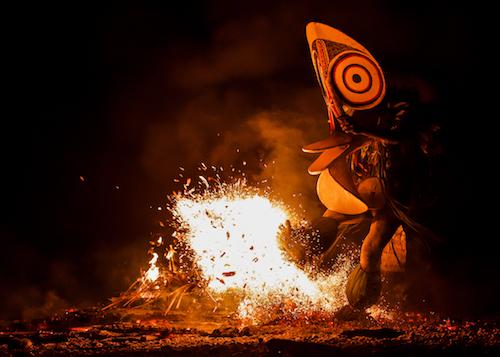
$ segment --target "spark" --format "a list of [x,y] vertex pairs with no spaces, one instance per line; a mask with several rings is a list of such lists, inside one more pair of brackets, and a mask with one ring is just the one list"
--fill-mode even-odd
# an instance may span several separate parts
[[[183,295],[195,288],[194,294],[206,294],[214,305],[212,310],[215,311],[228,295],[237,305],[233,312],[245,323],[256,324],[271,320],[277,317],[305,317],[324,313],[331,314],[347,303],[344,291],[348,274],[354,263],[350,254],[339,257],[329,273],[319,273],[312,267],[298,267],[280,245],[281,226],[289,220],[293,227],[298,227],[298,239],[313,239],[305,233],[310,225],[306,220],[300,218],[294,210],[274,198],[269,189],[259,189],[248,185],[245,179],[233,179],[232,183],[227,183],[217,174],[216,178],[199,176],[198,185],[185,186],[183,191],[173,191],[161,214],[169,215],[169,225],[172,229],[171,240],[158,238],[150,242],[156,249],[149,251],[152,255],[148,269],[124,295],[108,306],[128,305],[139,298],[145,299],[146,303],[163,296],[171,296],[165,311],[179,307]],[[166,259],[161,267],[157,251]],[[200,169],[206,171],[207,166],[202,163]],[[168,226],[161,221],[161,227]]]
[[292,306],[295,313],[313,310],[332,311],[345,304],[343,289],[347,272],[343,271],[327,276],[319,276],[314,279],[288,259],[280,247],[278,237],[281,225],[293,217],[284,204],[274,201],[264,194],[258,193],[241,184],[227,185],[214,188],[201,194],[177,197],[171,209],[178,223],[178,232],[182,231],[183,239],[194,253],[194,258],[208,289],[214,294],[223,294],[237,291],[245,295],[238,308],[239,317],[256,319],[257,311],[261,311],[280,305]]

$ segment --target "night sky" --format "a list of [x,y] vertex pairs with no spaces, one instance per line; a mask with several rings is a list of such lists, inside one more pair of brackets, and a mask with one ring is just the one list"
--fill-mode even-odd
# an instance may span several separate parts
[[[323,1],[181,2],[174,7],[167,1],[138,6],[70,4],[25,6],[4,14],[10,18],[4,49],[7,97],[2,123],[2,173],[3,205],[0,258],[0,318],[35,317],[70,307],[91,306],[125,290],[146,265],[149,234],[158,230],[158,206],[165,203],[167,195],[179,186],[173,182],[181,167],[193,175],[200,162],[237,166],[247,160],[250,172],[260,178],[273,175],[292,188],[282,189],[285,196],[296,189],[314,198],[314,181],[305,171],[311,159],[300,152],[300,146],[326,134],[324,105],[312,70],[304,28],[309,21],[319,21],[342,30],[367,47],[383,67],[389,80],[415,87],[433,117],[442,126],[439,139],[444,148],[434,177],[436,190],[441,193],[433,212],[433,229],[445,237],[447,250],[444,274],[461,304],[478,313],[492,311],[498,270],[494,263],[492,211],[484,206],[494,190],[492,143],[487,125],[493,118],[481,87],[487,76],[477,74],[484,69],[480,22],[464,4],[422,1],[413,6],[397,1]],[[261,172],[257,158],[277,161],[275,172]]]

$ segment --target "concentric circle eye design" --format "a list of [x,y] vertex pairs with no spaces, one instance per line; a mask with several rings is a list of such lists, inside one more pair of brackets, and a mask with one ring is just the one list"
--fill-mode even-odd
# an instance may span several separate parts
[[371,108],[381,101],[385,93],[385,83],[383,75],[379,67],[374,60],[359,52],[348,52],[340,55],[336,60],[334,58],[331,74],[332,85],[336,90],[340,97],[344,100],[346,104],[354,108]]

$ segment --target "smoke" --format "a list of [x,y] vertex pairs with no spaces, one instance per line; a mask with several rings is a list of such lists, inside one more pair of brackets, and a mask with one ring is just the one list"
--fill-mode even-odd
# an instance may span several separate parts
[[19,318],[28,319],[45,318],[54,314],[59,314],[72,305],[54,290],[44,290],[32,285],[30,285],[17,290],[15,294],[10,294],[5,297],[3,301],[4,308],[7,308],[5,312],[2,312],[2,318],[11,319]]
[[45,318],[45,317],[60,313],[71,305],[67,301],[59,296],[56,292],[51,290],[42,293],[39,290],[29,289],[24,296],[30,301],[23,301],[22,304],[23,307],[22,314],[23,319]]
[[[307,167],[312,159],[302,154],[300,147],[327,134],[327,130],[320,119],[302,110],[271,109],[256,111],[237,104],[245,99],[244,93],[232,92],[228,96],[235,99],[226,100],[217,96],[205,96],[188,105],[174,122],[156,125],[150,130],[143,155],[143,163],[148,173],[157,179],[171,182],[176,175],[179,166],[185,168],[188,172],[199,166],[201,162],[228,170],[234,167],[243,172],[252,181],[266,181],[268,186],[283,200],[290,204],[294,201],[310,211],[315,211],[317,204],[316,199],[310,196],[315,192],[315,179],[307,175]],[[287,104],[285,95],[281,98],[283,109]],[[309,95],[309,91],[304,89],[304,97]],[[294,106],[291,99],[290,108]],[[249,98],[248,102],[255,101]]]
[[307,168],[313,158],[301,153],[301,147],[327,135],[326,115],[322,98],[314,77],[303,26],[289,27],[290,23],[299,24],[305,21],[296,8],[276,6],[264,15],[260,13],[248,14],[244,17],[227,17],[207,35],[208,39],[204,44],[185,46],[181,52],[170,53],[165,65],[168,69],[168,86],[175,95],[184,99],[171,104],[165,111],[157,114],[155,121],[147,123],[141,160],[148,177],[159,184],[163,183],[165,190],[173,190],[172,180],[177,177],[179,166],[186,170],[186,175],[196,175],[195,169],[201,162],[228,170],[233,167],[243,171],[250,180],[264,181],[285,202],[296,207],[300,206],[313,216],[317,214],[319,206],[315,194],[315,179],[307,175]]
[[[239,160],[237,152],[226,150],[242,143],[244,152],[255,153],[263,159],[260,165],[252,170],[252,178],[257,181],[263,181],[267,182],[273,193],[296,208],[303,208],[310,217],[317,214],[318,201],[315,195],[315,179],[307,175],[308,158],[301,154],[301,146],[308,142],[306,133],[315,119],[305,114],[287,111],[270,111],[262,112],[250,117],[237,132],[225,136],[225,140],[218,144],[211,153],[211,159],[217,162],[229,157],[232,162]],[[318,137],[325,133],[317,132]]]
[[272,17],[259,14],[245,18],[234,18],[221,24],[212,31],[208,42],[183,52],[172,67],[169,79],[180,88],[191,90],[195,88],[213,87],[233,81],[245,79],[254,80],[273,75],[294,65],[301,52],[299,44],[304,40],[304,33],[293,33],[287,24],[301,22],[300,18],[289,8],[285,11],[276,11]]

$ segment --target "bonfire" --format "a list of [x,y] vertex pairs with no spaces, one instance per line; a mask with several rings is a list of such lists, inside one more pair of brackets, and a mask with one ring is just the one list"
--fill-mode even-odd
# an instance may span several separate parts
[[[215,175],[207,177],[200,175],[196,181],[188,179],[183,183],[183,189],[169,196],[166,213],[172,233],[169,237],[157,236],[151,243],[149,266],[126,292],[115,298],[104,308],[133,308],[149,306],[160,307],[166,315],[174,309],[183,309],[183,299],[190,308],[194,302],[214,312],[220,309],[230,310],[234,317],[248,323],[260,323],[278,316],[295,318],[315,314],[330,314],[346,304],[344,289],[348,271],[352,266],[349,257],[341,257],[328,273],[318,273],[314,266],[298,267],[280,245],[279,234],[287,220],[295,229],[297,240],[314,239],[307,227],[311,224],[290,207],[274,197],[269,189],[249,185],[246,179],[231,179],[224,183],[214,167]],[[199,170],[207,171],[207,167],[203,164]]]

